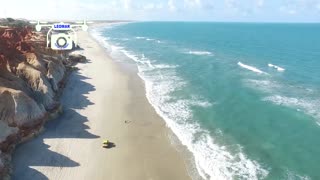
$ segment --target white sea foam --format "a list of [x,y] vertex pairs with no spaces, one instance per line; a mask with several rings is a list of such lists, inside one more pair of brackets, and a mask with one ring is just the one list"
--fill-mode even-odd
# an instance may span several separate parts
[[244,80],[244,82],[248,87],[255,88],[263,92],[270,93],[274,93],[274,91],[278,91],[282,89],[283,89],[283,85],[279,84],[278,82],[267,79],[263,80],[257,79],[246,79],[248,80]]
[[114,51],[120,50],[124,48],[120,46],[111,45],[111,50]]
[[158,43],[158,44],[163,43],[161,41],[156,39],[151,38],[147,38],[144,40],[149,41],[150,41]]
[[270,79],[273,77],[262,77],[265,79],[246,79],[242,81],[249,87],[260,90],[260,91],[268,93],[270,95],[276,94],[281,95],[289,95],[293,97],[317,97],[319,93],[320,92],[313,89],[307,87],[299,86],[298,86],[284,82],[278,81],[280,80]]
[[108,51],[109,53],[112,49],[112,47],[108,42],[109,38],[110,39],[109,37],[104,37],[102,34],[102,30],[104,29],[93,29],[90,31],[90,35],[91,34],[93,38],[97,40],[99,44],[106,48]]
[[131,53],[121,48],[122,49],[119,49],[122,53],[131,59],[138,63],[138,68],[139,68],[143,71],[161,70],[162,69],[173,69],[179,67],[178,65],[160,64],[155,64],[157,63],[152,64],[152,60],[151,62],[148,58],[145,58],[144,54],[142,54],[140,59],[138,56],[134,55]]
[[296,109],[297,111],[308,115],[312,117],[316,120],[316,124],[320,126],[320,112],[319,108],[320,100],[317,92],[312,89],[303,87],[298,87],[278,82],[274,80],[267,79],[263,80],[252,79],[248,79],[243,82],[249,87],[260,90],[260,91],[269,94],[265,97],[261,99],[264,101],[268,101],[280,106],[282,106]]
[[134,38],[138,39],[148,39],[146,37],[142,37],[139,36]]
[[123,53],[128,57],[136,62],[141,63],[143,64],[144,62],[140,60],[137,56],[132,54],[125,50],[121,50],[122,54]]
[[191,151],[194,156],[196,167],[200,175],[205,179],[237,179],[258,179],[266,177],[269,172],[264,169],[255,161],[249,159],[242,151],[240,145],[235,151],[234,147],[231,154],[226,146],[219,146],[211,136],[208,131],[200,127],[193,118],[191,107],[196,106],[206,108],[212,105],[211,103],[206,101],[200,97],[194,96],[190,99],[179,99],[173,98],[170,94],[173,92],[186,86],[186,82],[177,75],[175,70],[178,66],[163,64],[158,64],[155,62],[150,60],[143,55],[138,56],[124,49],[117,49],[131,59],[137,63],[139,72],[138,75],[145,81],[146,93],[147,98],[150,103],[155,109],[159,115],[163,117],[167,124],[177,136],[181,142],[183,144]]
[[261,167],[258,163],[250,159],[242,152],[240,146],[236,153],[230,153],[226,147],[217,145],[214,140],[207,131],[202,128],[194,121],[191,109],[192,106],[197,106],[205,108],[211,106],[212,104],[198,97],[194,96],[190,99],[174,99],[170,94],[178,89],[184,88],[186,84],[184,80],[178,77],[175,71],[175,68],[170,67],[170,71],[154,73],[150,73],[148,68],[157,68],[157,65],[147,65],[147,59],[143,56],[139,58],[128,51],[124,51],[128,57],[137,62],[139,69],[138,75],[145,81],[146,95],[150,103],[163,118],[179,139],[194,155],[196,167],[200,175],[205,179],[231,179],[235,178],[250,179],[258,179],[266,176],[268,172]]
[[138,36],[134,38],[136,39],[143,40],[156,42],[156,43],[160,44],[164,42],[161,41],[156,39],[146,37],[142,37]]
[[170,65],[164,64],[160,64],[158,65],[154,65],[156,68],[161,69],[169,69],[176,68],[179,66],[177,65]]
[[236,63],[241,67],[249,70],[260,74],[268,74],[259,69],[253,66],[251,66],[244,64],[240,62]]
[[272,64],[268,64],[269,67],[274,67],[274,65]]
[[204,55],[210,56],[208,55],[213,55],[213,53],[208,51],[188,51],[188,54],[195,55],[201,55],[199,56]]
[[300,111],[300,110],[309,115],[315,118],[320,122],[320,113],[319,109],[320,99],[306,99],[293,97],[289,97],[277,95],[272,95],[274,96],[269,96],[262,99],[265,101],[269,101],[274,103],[275,104],[292,108],[294,108],[298,111]]
[[304,176],[300,175],[288,170],[286,170],[286,177],[287,175],[286,179],[289,180],[298,180],[296,179],[301,180],[311,180],[311,178],[307,176]]
[[[185,100],[179,100],[175,102],[169,102],[165,100],[169,99],[164,93],[159,96],[159,93],[170,92],[168,89],[172,89],[175,85],[174,83],[164,84],[166,85],[159,84],[157,85],[143,78],[146,80],[147,96],[150,102],[156,110],[166,121],[168,125],[180,139],[183,144],[187,146],[190,151],[194,154],[196,166],[201,176],[206,179],[230,179],[234,177],[240,177],[246,179],[258,179],[258,175],[264,176],[268,173],[259,166],[256,162],[250,160],[240,151],[233,155],[223,148],[214,143],[214,141],[207,131],[203,130],[199,125],[191,121],[192,116],[190,106],[196,104],[204,104],[202,103]],[[201,135],[201,138],[194,138]],[[209,104],[204,103],[206,107]]]
[[125,41],[129,41],[131,39],[127,38],[120,38],[120,40]]
[[277,70],[280,71],[285,71],[285,69],[280,67],[277,67]]
[[279,71],[281,72],[286,70],[285,69],[276,65],[270,64],[269,62],[268,66],[274,68]]

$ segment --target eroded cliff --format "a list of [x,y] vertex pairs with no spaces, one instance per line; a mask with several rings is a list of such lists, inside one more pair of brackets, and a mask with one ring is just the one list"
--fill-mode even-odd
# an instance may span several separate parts
[[10,170],[8,166],[10,159],[10,155],[16,144],[31,136],[41,129],[49,114],[57,111],[60,107],[58,102],[57,95],[63,84],[63,80],[67,71],[67,64],[70,64],[63,54],[56,53],[45,48],[45,38],[43,34],[33,32],[30,27],[17,27],[13,28],[5,27],[0,27],[0,179],[6,179]]

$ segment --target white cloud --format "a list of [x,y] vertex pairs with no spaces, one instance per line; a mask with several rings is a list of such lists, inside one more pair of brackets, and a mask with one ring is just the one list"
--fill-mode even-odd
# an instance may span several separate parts
[[177,9],[173,0],[168,0],[168,4],[169,10],[173,12],[177,10],[175,9]]
[[144,7],[141,7],[145,10],[159,10],[163,8],[163,4],[159,3],[161,4],[150,3],[148,3],[142,6]]
[[286,6],[282,6],[281,8],[280,6],[280,11],[281,11],[287,14],[291,14],[292,15],[297,13],[297,12],[296,8],[291,8]]
[[283,2],[281,8],[280,6],[280,11],[282,11],[284,13],[293,15],[294,14],[298,14],[302,15],[306,13],[313,13],[319,11],[320,11],[320,0],[290,0],[292,1],[287,0]]
[[296,14],[298,12],[296,10],[293,9],[286,11],[290,14]]
[[226,12],[236,13],[239,12],[240,8],[238,4],[237,5],[237,1],[233,0],[224,0],[225,6],[227,10]]
[[258,8],[262,8],[264,6],[265,2],[265,0],[248,0],[244,3],[245,2],[241,2],[236,0],[224,0],[226,7],[233,10],[250,9]]
[[319,4],[317,4],[316,8],[319,12],[320,10],[320,2]]
[[235,0],[226,0],[224,1],[226,6],[228,9],[237,10],[238,9],[237,4]]
[[278,19],[291,21],[305,20],[319,21],[320,7],[320,0],[260,0],[181,0],[32,0],[28,1],[22,0],[12,0],[4,1],[0,7],[0,17],[6,17],[10,16],[14,18],[43,19],[59,19],[63,20],[76,19],[120,19],[149,20],[201,20],[236,20],[242,18],[243,20],[252,19],[256,21],[263,20],[273,20],[277,21]]
[[228,14],[234,15],[237,16],[252,16],[255,14],[261,13],[262,12],[265,5],[266,0],[249,0],[241,1],[241,2],[238,0],[224,0],[225,8],[226,8],[225,12]]
[[257,7],[259,8],[263,7],[265,2],[263,1],[265,0],[257,0],[256,3]]
[[184,5],[185,7],[193,9],[194,8],[201,8],[202,7],[202,3],[201,0],[184,0]]
[[129,10],[131,7],[131,0],[123,0],[123,5],[124,9]]

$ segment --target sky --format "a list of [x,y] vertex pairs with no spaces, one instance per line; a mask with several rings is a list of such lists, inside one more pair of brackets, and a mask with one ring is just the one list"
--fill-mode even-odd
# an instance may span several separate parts
[[320,0],[8,0],[1,2],[0,11],[0,17],[27,18],[25,19],[44,20],[51,19],[78,20],[82,19],[95,20],[129,20],[152,21],[196,21],[253,22],[320,22]]

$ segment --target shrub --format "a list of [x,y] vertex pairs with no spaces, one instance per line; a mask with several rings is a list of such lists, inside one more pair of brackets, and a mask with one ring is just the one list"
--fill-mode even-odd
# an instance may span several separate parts
[[1,19],[0,21],[0,25],[5,26],[7,26],[17,28],[21,28],[26,26],[30,26],[31,25],[28,21],[20,20],[16,20],[12,18],[7,18],[5,19]]
[[12,18],[6,18],[9,23],[16,21]]

